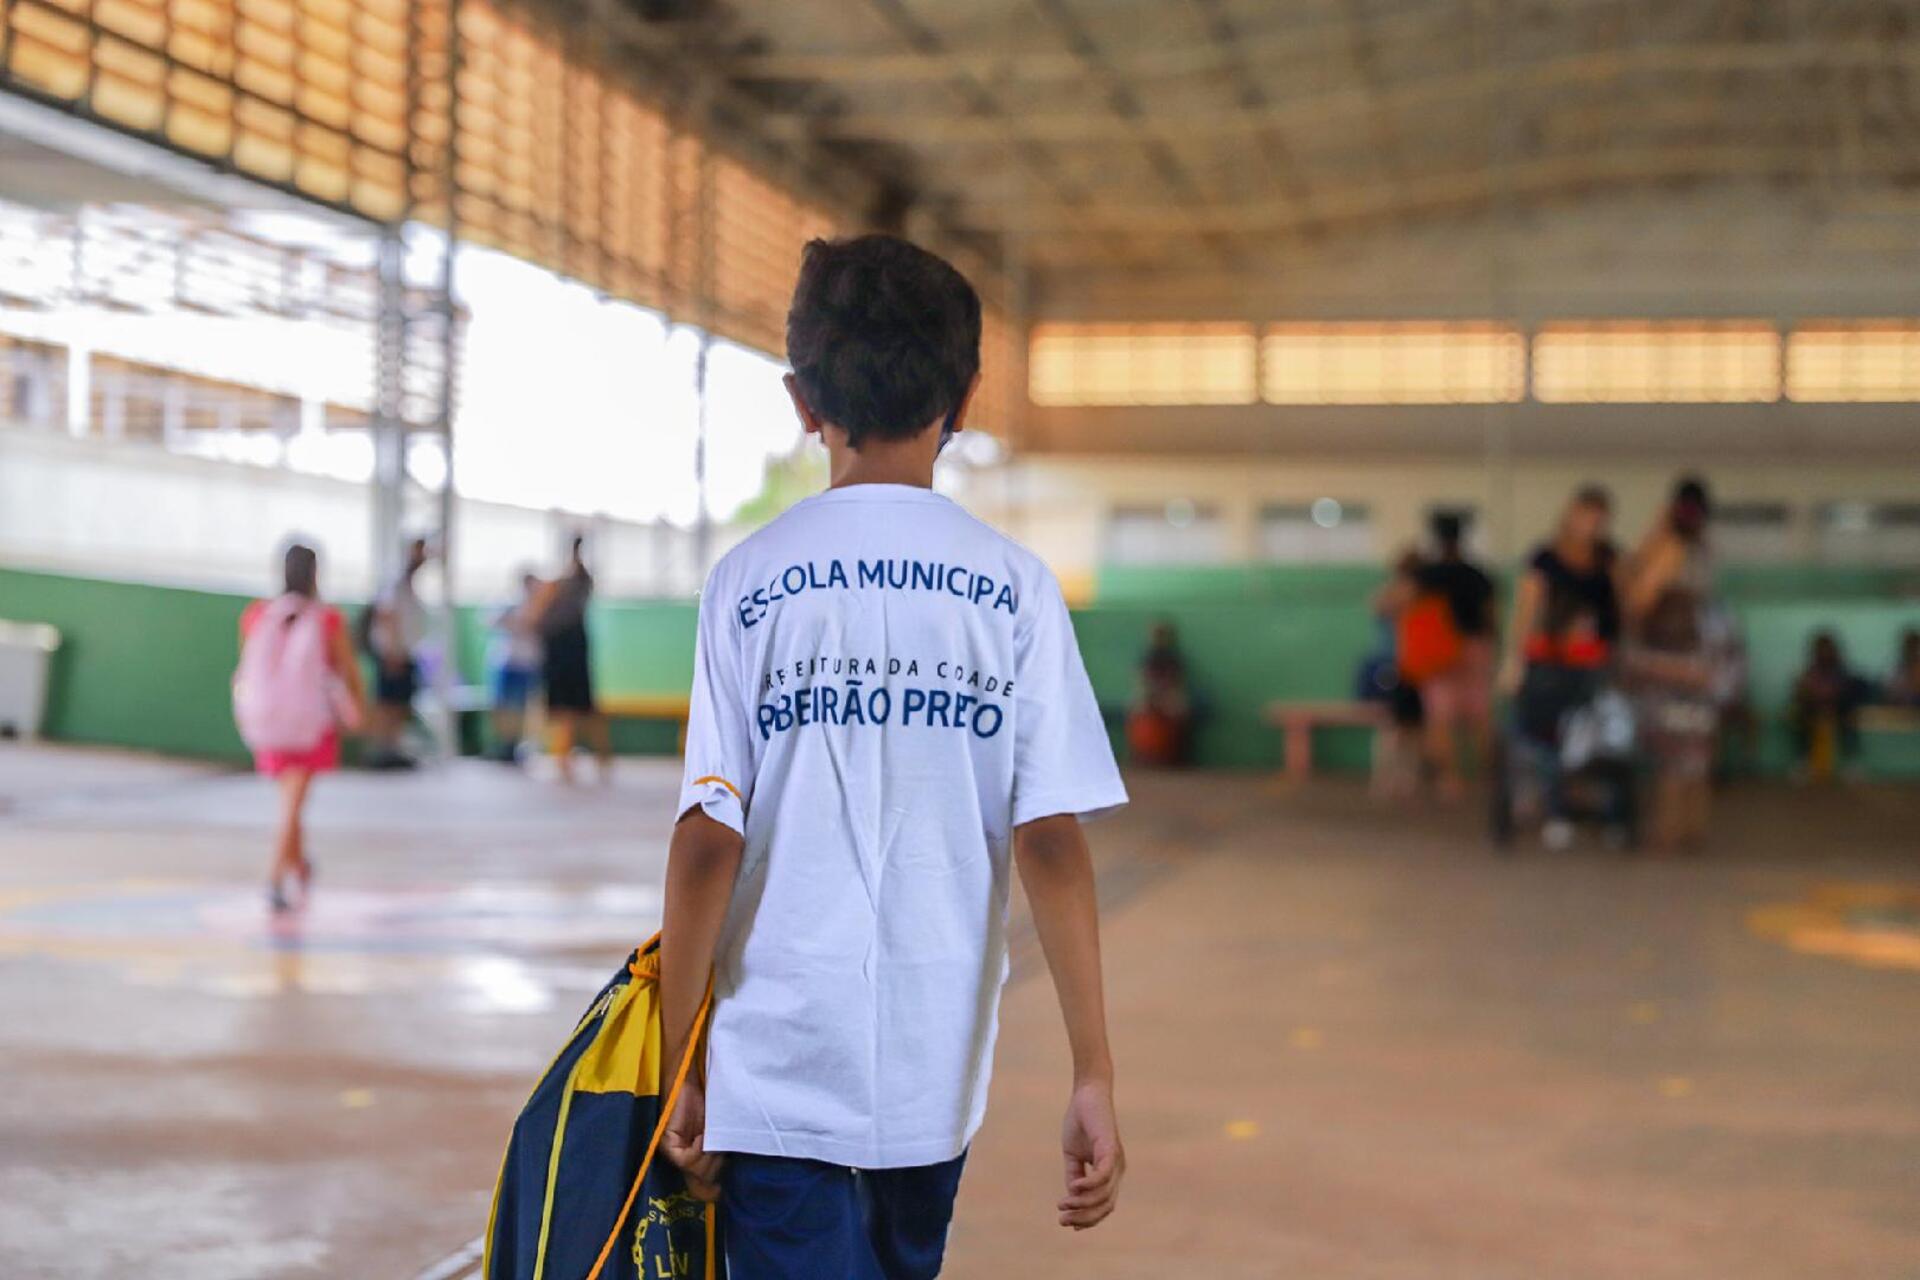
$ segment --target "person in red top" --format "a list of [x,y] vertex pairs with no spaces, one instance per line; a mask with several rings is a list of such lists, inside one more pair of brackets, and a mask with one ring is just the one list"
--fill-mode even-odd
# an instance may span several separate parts
[[1564,512],[1554,539],[1536,550],[1517,588],[1514,616],[1501,683],[1504,692],[1513,693],[1521,688],[1527,668],[1539,666],[1596,671],[1607,666],[1620,633],[1621,609],[1615,580],[1616,552],[1608,536],[1611,517],[1611,498],[1604,488],[1592,484],[1577,490]]
[[[311,884],[313,868],[305,850],[303,816],[309,789],[314,775],[338,769],[340,760],[340,727],[335,724],[305,749],[258,750],[254,752],[256,770],[277,782],[282,800],[274,858],[269,871],[269,902],[275,912],[284,912],[292,906],[286,887],[290,880],[299,883],[303,899]],[[295,542],[285,553],[283,598],[302,597],[321,608],[325,642],[325,660],[346,699],[342,716],[350,726],[364,720],[364,690],[348,629],[339,608],[319,603],[317,553],[310,547]],[[264,599],[250,603],[240,619],[242,647],[273,601]]]
[[[1576,491],[1564,511],[1553,540],[1536,550],[1517,586],[1513,621],[1500,680],[1501,690],[1512,697],[1516,745],[1542,762],[1558,756],[1560,723],[1568,711],[1590,701],[1600,689],[1621,632],[1621,608],[1616,583],[1616,552],[1608,536],[1611,517],[1611,496],[1598,485],[1586,485]],[[1547,786],[1547,819],[1542,834],[1549,848],[1564,848],[1572,839],[1572,828],[1557,775]]]

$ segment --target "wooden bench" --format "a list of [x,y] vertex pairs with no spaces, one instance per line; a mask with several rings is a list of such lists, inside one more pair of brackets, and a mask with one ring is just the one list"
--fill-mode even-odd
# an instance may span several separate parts
[[1920,735],[1920,708],[1897,706],[1876,705],[1863,708],[1859,711],[1858,726],[1862,734],[1909,735]]
[[684,751],[688,719],[690,714],[690,698],[684,693],[605,694],[596,699],[600,712],[610,720],[661,721],[676,724],[678,746]]
[[1387,708],[1379,702],[1343,701],[1278,701],[1268,704],[1265,713],[1266,720],[1280,728],[1283,736],[1282,778],[1287,786],[1296,786],[1310,779],[1313,769],[1313,730],[1325,727],[1354,727],[1378,730],[1386,726],[1388,719]]
[[1860,712],[1858,725],[1862,740],[1861,765],[1873,775],[1890,778],[1911,778],[1920,772],[1920,708],[1888,705],[1864,707]]

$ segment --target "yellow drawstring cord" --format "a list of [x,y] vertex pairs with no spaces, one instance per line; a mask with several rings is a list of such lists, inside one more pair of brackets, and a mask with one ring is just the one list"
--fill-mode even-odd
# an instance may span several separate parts
[[[647,1173],[672,1117],[675,1106],[696,1054],[712,1000],[713,980],[710,974],[705,994],[697,1012],[687,1045],[677,1069],[670,1089],[663,1100],[661,1114],[647,1147],[638,1171],[624,1203],[616,1218],[612,1231],[587,1275],[586,1280],[598,1280],[619,1238],[625,1222],[636,1201]],[[708,1254],[708,1268],[713,1267],[711,1245]],[[638,977],[637,963],[629,969]],[[709,1234],[711,1239],[711,1217],[709,1217]]]

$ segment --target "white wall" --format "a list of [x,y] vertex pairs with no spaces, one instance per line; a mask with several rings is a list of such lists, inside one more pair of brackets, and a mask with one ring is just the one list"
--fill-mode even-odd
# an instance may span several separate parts
[[[1179,499],[1219,510],[1226,524],[1233,558],[1253,560],[1260,556],[1259,511],[1269,503],[1309,503],[1324,496],[1369,507],[1381,560],[1422,537],[1428,511],[1435,505],[1469,506],[1480,512],[1480,543],[1493,560],[1504,562],[1519,556],[1551,529],[1568,494],[1583,482],[1601,482],[1614,492],[1618,538],[1632,542],[1656,516],[1680,467],[1668,462],[1631,462],[1612,457],[1518,460],[1503,474],[1477,462],[1434,459],[1326,460],[1247,457],[1194,459],[1041,456],[1030,458],[1007,473],[974,474],[960,496],[975,512],[1026,541],[1048,560],[1071,588],[1086,589],[1099,563],[1108,512],[1117,507],[1152,506]],[[1920,495],[1915,469],[1860,463],[1702,461],[1690,468],[1705,476],[1722,502],[1781,501],[1795,509],[1788,558],[1812,561],[1816,551],[1814,507],[1832,500],[1915,501]]]
[[[1592,480],[1613,489],[1621,538],[1634,539],[1657,512],[1679,466],[1614,457],[1519,459],[1500,472],[1477,461],[1426,458],[1327,459],[1245,456],[1192,458],[1039,456],[1008,467],[950,472],[950,491],[971,510],[1031,545],[1052,564],[1072,593],[1084,596],[1100,563],[1110,512],[1119,507],[1157,508],[1177,499],[1219,512],[1225,560],[1256,560],[1261,556],[1260,511],[1270,503],[1309,504],[1324,496],[1368,507],[1376,554],[1382,560],[1420,538],[1429,509],[1437,505],[1472,507],[1479,512],[1478,542],[1495,561],[1511,561],[1550,529],[1569,491]],[[272,581],[276,551],[291,531],[317,539],[324,550],[327,589],[342,597],[362,595],[370,587],[371,498],[365,486],[272,468],[179,456],[154,447],[0,428],[0,561],[24,567],[253,591]],[[462,500],[456,514],[455,565],[463,600],[499,599],[518,565],[552,569],[564,539],[583,524],[592,533],[595,567],[604,589],[613,595],[692,595],[703,578],[692,533],[674,526],[634,524]],[[1814,508],[1834,500],[1915,501],[1920,492],[1914,468],[1858,462],[1706,460],[1697,465],[1722,501],[1784,502],[1797,517],[1782,550],[1790,560],[1816,559]],[[714,530],[713,554],[733,544],[739,530]]]
[[[371,494],[365,485],[286,470],[183,456],[150,445],[72,438],[52,432],[0,427],[0,562],[18,567],[244,591],[261,591],[274,580],[276,554],[290,533],[314,539],[323,552],[323,585],[336,597],[364,596],[372,587]],[[454,560],[461,600],[504,598],[519,565],[552,571],[568,534],[583,526],[591,532],[595,571],[608,593],[691,595],[700,582],[692,533],[669,525],[645,525],[463,500],[456,506]]]

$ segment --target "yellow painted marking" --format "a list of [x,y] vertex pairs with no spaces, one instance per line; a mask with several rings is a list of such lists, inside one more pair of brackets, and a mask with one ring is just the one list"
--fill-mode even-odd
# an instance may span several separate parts
[[1692,1079],[1682,1076],[1669,1076],[1661,1079],[1658,1083],[1658,1090],[1662,1096],[1671,1099],[1683,1098],[1691,1095],[1695,1089]]
[[1290,1035],[1290,1043],[1294,1048],[1304,1050],[1316,1050],[1324,1046],[1324,1035],[1319,1029],[1311,1027],[1296,1027]]
[[1634,1023],[1644,1025],[1653,1023],[1659,1020],[1662,1014],[1658,1005],[1651,1002],[1640,1002],[1631,1006],[1628,1011],[1628,1017]]
[[366,1088],[342,1090],[338,1097],[339,1103],[344,1109],[364,1109],[374,1106],[376,1099],[374,1091]]
[[1796,953],[1842,959],[1863,967],[1920,970],[1920,890],[1908,885],[1861,883],[1820,884],[1799,903],[1770,904],[1750,911],[1746,922],[1750,933],[1780,943]]
[[1241,1141],[1253,1139],[1259,1135],[1260,1129],[1258,1122],[1246,1119],[1239,1119],[1228,1122],[1225,1127],[1225,1134],[1229,1139]]

